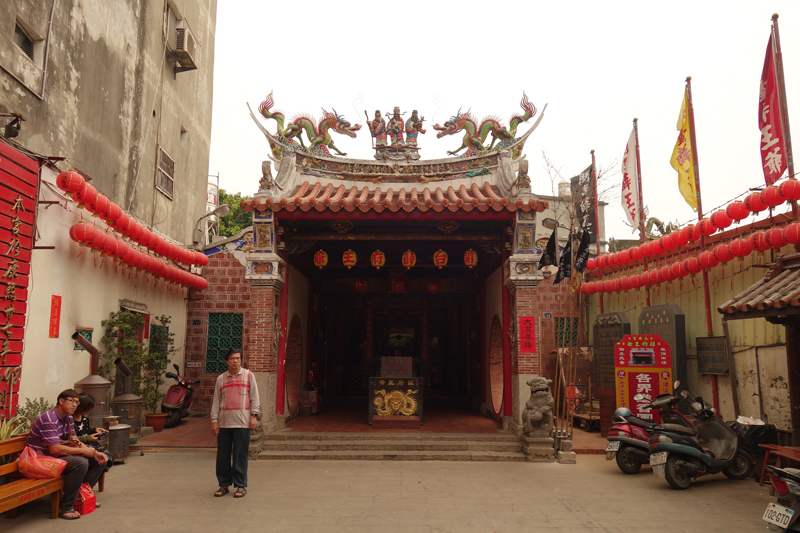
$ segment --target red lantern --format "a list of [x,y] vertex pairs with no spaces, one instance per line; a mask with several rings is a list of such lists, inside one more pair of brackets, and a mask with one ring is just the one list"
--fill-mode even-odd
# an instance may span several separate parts
[[434,265],[438,267],[440,270],[447,265],[448,259],[447,253],[440,249],[433,254],[433,259]]
[[584,294],[590,295],[594,293],[594,284],[590,282],[586,282],[581,285],[581,292]]
[[661,278],[666,282],[671,281],[675,278],[674,277],[670,266],[665,266],[660,269]]
[[96,229],[88,223],[81,222],[72,226],[69,231],[69,235],[72,240],[80,244],[88,243],[96,230]]
[[596,269],[597,267],[595,258],[589,258],[587,261],[587,267],[586,265],[587,270],[591,271]]
[[762,200],[760,192],[754,192],[747,196],[744,201],[745,207],[751,211],[751,212],[756,213],[764,210],[768,207]]
[[135,240],[140,244],[146,247],[152,236],[152,234],[147,228],[141,227],[141,231],[138,234]]
[[673,241],[673,235],[674,234],[670,233],[660,239],[662,247],[667,251],[671,251],[675,249],[676,245]]
[[130,248],[126,243],[119,239],[115,239],[117,244],[117,252],[115,257],[122,261],[127,254]]
[[721,230],[727,228],[732,224],[732,220],[725,211],[720,210],[713,213],[710,218],[711,223],[719,229]]
[[629,264],[631,260],[630,249],[627,249],[620,252],[619,253],[619,263],[620,265],[624,265]]
[[603,269],[608,267],[609,256],[607,255],[602,255],[597,259],[597,263],[599,267],[599,268]]
[[198,278],[196,288],[199,290],[203,290],[207,288],[208,286],[208,281],[204,278]]
[[779,187],[773,185],[768,187],[761,192],[761,199],[767,206],[771,207],[775,207],[783,203],[786,199],[782,193]]
[[712,225],[710,220],[706,219],[701,219],[698,224],[698,228],[701,235],[705,236],[709,236],[716,232],[717,228],[713,225]]
[[703,268],[708,269],[715,267],[719,264],[719,260],[715,258],[711,252],[702,252],[698,257],[698,261]]
[[677,247],[684,246],[688,241],[688,233],[685,233],[684,230],[675,230],[672,234],[672,240],[673,244]]
[[416,265],[416,256],[414,252],[410,250],[407,251],[402,254],[402,265],[409,270]]
[[78,208],[84,208],[86,204],[90,202],[94,202],[98,194],[96,190],[93,186],[87,184],[84,188],[78,190],[73,193],[73,199],[78,203]]
[[328,264],[328,255],[324,250],[319,250],[314,254],[313,261],[315,266],[321,270]]
[[122,213],[122,209],[118,205],[114,203],[109,201],[108,205],[98,215],[104,220],[105,220],[112,225],[121,217]]
[[786,199],[795,201],[800,200],[800,181],[793,178],[783,182],[780,186],[780,192]]
[[148,241],[144,243],[147,248],[155,252],[160,244],[161,238],[160,236],[153,232],[151,232]]
[[376,267],[377,270],[380,270],[381,267],[385,265],[385,254],[379,250],[372,253],[371,258],[371,262],[372,266]]
[[641,248],[641,247],[637,246],[630,249],[631,251],[631,257],[632,261],[636,262],[642,259],[643,255]]
[[684,261],[684,265],[685,265],[688,272],[693,275],[698,273],[702,271],[703,267],[700,263],[696,257],[690,257]]
[[69,194],[73,194],[78,191],[82,190],[86,185],[85,179],[78,173],[73,171],[66,171],[59,174],[56,180],[56,185]]
[[743,239],[737,239],[732,241],[729,246],[731,254],[737,258],[741,259],[748,255],[752,252],[752,246],[749,240]]
[[663,280],[661,273],[659,269],[655,269],[655,270],[650,271],[649,276],[651,284],[653,285],[661,283]]
[[170,243],[169,243],[165,240],[163,238],[159,238],[159,240],[156,246],[156,252],[163,256],[166,256],[166,251]]
[[120,261],[125,263],[130,266],[133,266],[135,256],[138,252],[131,246],[125,244],[124,253],[121,253],[119,256]]
[[120,209],[119,217],[115,220],[108,220],[107,222],[110,226],[114,228],[119,232],[125,235],[125,229],[127,229],[131,222],[130,217]]
[[744,202],[738,201],[732,203],[727,206],[726,211],[727,215],[732,219],[737,221],[746,218],[750,215],[750,210],[746,207]]
[[609,293],[614,292],[614,285],[613,280],[606,280],[602,282],[604,292]]
[[477,265],[478,261],[478,255],[474,250],[470,249],[464,252],[464,264],[470,269]]
[[391,287],[392,292],[396,293],[400,293],[404,292],[405,288],[404,281],[395,279],[396,280],[392,280],[390,285]]
[[689,274],[689,273],[685,264],[683,261],[672,264],[670,268],[674,280],[685,276]]
[[368,282],[365,280],[357,280],[355,283],[355,287],[357,292],[361,293],[365,293],[367,291],[368,287]]
[[111,257],[116,257],[118,249],[118,242],[116,238],[112,235],[107,235],[100,250],[103,255],[107,255]]
[[347,251],[343,253],[342,260],[343,265],[350,269],[356,264],[357,260],[357,256],[355,252],[351,250],[347,250]]
[[754,250],[760,253],[770,248],[769,244],[767,244],[765,232],[759,231],[751,234],[748,238],[748,240]]
[[638,288],[642,287],[643,283],[642,276],[636,274],[629,277],[631,283],[631,287],[634,289],[638,289]]
[[621,290],[626,291],[630,289],[631,287],[631,282],[629,278],[627,277],[623,277],[619,279],[619,285]]
[[721,262],[727,262],[733,259],[734,257],[730,250],[728,245],[724,244],[720,244],[713,248],[712,252],[715,259]]
[[[787,226],[784,230],[784,237],[788,243],[792,244],[796,244],[800,243],[800,223],[794,223]],[[796,179],[792,181],[797,181]]]
[[98,230],[96,230],[88,243],[94,252],[95,251],[102,250],[105,244],[106,238],[112,238],[108,235]]
[[111,201],[105,196],[101,194],[97,194],[93,201],[88,201],[86,204],[86,208],[90,211],[96,216],[100,216],[100,214],[107,210],[107,209]]
[[427,286],[428,290],[432,295],[436,295],[440,290],[440,282],[437,280],[429,280]]
[[662,242],[662,239],[658,239],[649,243],[651,251],[653,255],[659,255],[665,252],[665,249]]
[[686,228],[688,240],[690,242],[694,242],[700,239],[700,231],[698,225],[691,225]]
[[209,258],[204,253],[200,252],[195,252],[197,263],[195,263],[199,266],[204,266],[208,264],[209,262]]
[[787,242],[783,234],[783,230],[778,228],[773,228],[765,232],[765,240],[766,244],[772,248],[781,248],[787,244]]
[[127,237],[136,242],[139,242],[140,237],[143,229],[141,225],[133,219],[131,218],[129,225],[125,234]]

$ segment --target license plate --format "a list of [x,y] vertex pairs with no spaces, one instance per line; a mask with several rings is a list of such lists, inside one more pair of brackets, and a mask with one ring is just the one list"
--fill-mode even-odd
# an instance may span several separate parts
[[650,464],[653,465],[665,464],[667,460],[668,452],[658,452],[650,455]]
[[614,451],[618,451],[620,447],[620,442],[618,441],[614,441],[608,443],[606,450],[608,452]]
[[773,503],[769,503],[762,518],[764,520],[785,529],[790,524],[794,511],[785,507]]

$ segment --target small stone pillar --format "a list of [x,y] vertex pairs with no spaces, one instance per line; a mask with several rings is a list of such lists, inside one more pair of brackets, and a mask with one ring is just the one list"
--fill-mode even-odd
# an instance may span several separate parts
[[536,375],[526,383],[530,389],[530,396],[525,405],[526,406],[522,413],[523,431],[523,450],[527,457],[528,462],[553,462],[555,458],[555,452],[554,439],[550,436],[553,426],[553,413],[554,401],[550,389],[551,380]]

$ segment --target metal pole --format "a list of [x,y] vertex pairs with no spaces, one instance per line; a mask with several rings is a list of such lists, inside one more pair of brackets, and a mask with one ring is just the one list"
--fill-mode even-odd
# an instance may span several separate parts
[[[638,132],[638,118],[635,117],[633,120],[635,140],[635,151],[637,170],[637,178],[639,201],[639,222],[640,235],[642,244],[646,243],[646,238],[644,214],[644,208],[642,184],[641,173],[640,154]],[[649,285],[645,285],[645,303],[646,307],[650,307],[650,294]],[[649,265],[648,257],[644,257],[644,272],[647,272]]]

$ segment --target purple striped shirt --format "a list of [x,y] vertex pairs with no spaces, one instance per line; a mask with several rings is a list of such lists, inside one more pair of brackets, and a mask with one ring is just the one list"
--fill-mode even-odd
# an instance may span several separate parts
[[58,416],[57,408],[53,408],[43,413],[32,422],[27,444],[32,448],[38,452],[45,455],[50,455],[48,446],[60,444],[61,440],[66,440],[71,435],[75,435],[73,416],[68,414],[63,419]]

